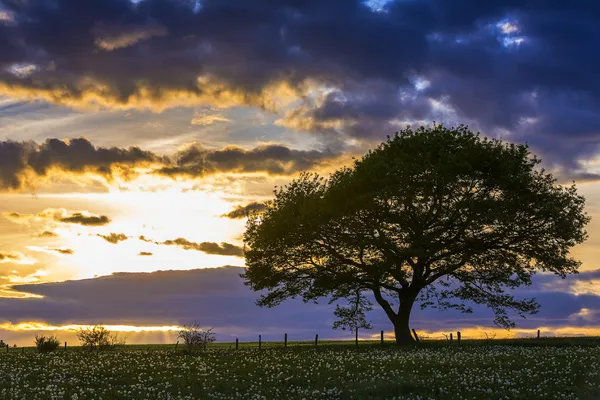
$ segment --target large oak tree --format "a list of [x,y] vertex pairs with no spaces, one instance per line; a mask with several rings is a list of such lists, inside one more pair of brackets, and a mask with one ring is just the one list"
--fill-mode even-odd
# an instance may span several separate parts
[[534,299],[516,299],[509,290],[531,283],[532,275],[539,271],[551,272],[563,277],[578,270],[580,263],[569,255],[569,249],[586,239],[585,226],[590,218],[584,213],[584,198],[577,194],[575,186],[562,186],[539,166],[540,160],[529,152],[528,147],[480,137],[463,126],[453,129],[436,124],[432,128],[407,129],[395,135],[354,163],[351,168],[342,168],[325,179],[313,173],[305,173],[285,187],[275,190],[275,199],[266,203],[266,212],[249,216],[245,237],[247,271],[242,275],[253,290],[264,291],[257,303],[263,306],[274,306],[289,298],[300,296],[307,301],[326,297],[334,301],[345,299],[350,305],[344,310],[338,309],[337,315],[349,320],[363,317],[362,313],[371,297],[381,306],[394,326],[397,344],[413,342],[408,323],[414,304],[471,312],[471,304],[487,305],[495,312],[495,324],[505,327],[515,326],[507,311],[523,316],[537,312],[539,306]]

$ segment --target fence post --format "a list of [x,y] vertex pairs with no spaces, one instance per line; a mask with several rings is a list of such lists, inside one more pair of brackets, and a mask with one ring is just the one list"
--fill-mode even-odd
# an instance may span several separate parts
[[415,329],[412,329],[413,334],[417,343],[420,343],[420,340]]
[[179,339],[176,343],[175,347],[175,351],[177,351],[178,346],[179,342]]
[[236,340],[235,344],[236,342],[235,346],[236,350],[238,350],[239,344],[239,340],[240,339],[236,338]]
[[259,350],[261,349],[262,343],[262,339],[260,334],[259,336],[259,340],[258,344],[259,346]]
[[355,330],[355,344],[357,348],[358,346],[358,327],[356,327]]
[[539,344],[540,340],[540,331],[538,328],[537,333],[537,341]]
[[461,339],[461,332],[459,331],[457,331],[457,344],[460,345]]
[[383,347],[384,343],[384,332],[385,331],[381,330],[381,344]]
[[6,353],[9,353],[9,344],[7,344],[6,347]]
[[284,335],[284,347],[287,348],[287,345],[288,335],[286,332]]
[[65,351],[67,348],[67,343],[65,340],[64,347]]
[[22,354],[24,354],[25,347],[22,347]]
[[450,333],[450,341],[453,342],[453,333]]
[[318,343],[318,334],[316,334],[315,339],[315,347],[317,347]]

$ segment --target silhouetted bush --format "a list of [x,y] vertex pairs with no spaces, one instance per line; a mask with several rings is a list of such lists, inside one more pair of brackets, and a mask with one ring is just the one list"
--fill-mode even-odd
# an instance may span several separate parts
[[60,345],[60,343],[56,336],[46,336],[42,335],[38,336],[36,333],[35,340],[35,344],[38,351],[42,353],[51,352],[57,349]]
[[207,348],[208,344],[213,342],[216,340],[215,335],[212,331],[212,328],[202,328],[198,322],[195,322],[190,325],[184,325],[177,335],[179,339],[183,340],[185,347],[185,351],[190,354]]
[[105,350],[114,348],[120,345],[124,345],[126,340],[118,338],[118,333],[114,333],[100,325],[97,325],[91,328],[82,328],[77,331],[77,336],[81,343],[82,347],[92,350],[96,349],[99,350]]

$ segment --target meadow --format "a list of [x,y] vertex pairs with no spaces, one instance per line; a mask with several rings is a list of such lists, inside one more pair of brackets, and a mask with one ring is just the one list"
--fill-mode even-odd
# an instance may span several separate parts
[[600,399],[600,345],[598,339],[551,339],[538,343],[534,340],[466,341],[460,346],[443,341],[431,341],[416,348],[398,348],[392,345],[382,347],[375,342],[361,344],[357,350],[352,342],[326,342],[316,348],[308,342],[291,342],[286,350],[281,343],[265,343],[260,351],[255,344],[242,344],[239,350],[231,349],[231,343],[218,343],[199,355],[189,356],[173,346],[125,346],[119,350],[91,352],[75,347],[42,355],[31,349],[12,349],[7,353],[0,353],[0,398],[4,400],[83,399],[362,399]]

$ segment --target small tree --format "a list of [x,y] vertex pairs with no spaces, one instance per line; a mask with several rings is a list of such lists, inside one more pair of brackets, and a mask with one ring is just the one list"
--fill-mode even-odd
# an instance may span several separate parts
[[184,325],[178,333],[178,339],[183,340],[185,347],[187,353],[194,353],[197,351],[206,349],[208,345],[216,340],[215,334],[212,332],[213,328],[202,328],[198,321],[196,321],[189,325]]
[[[338,304],[335,309],[334,314],[338,319],[333,323],[333,329],[349,330],[355,332],[356,340],[358,340],[358,329],[372,329],[372,325],[366,318],[365,312],[372,310],[372,305],[359,290],[356,294],[348,299],[348,306],[342,307]],[[334,297],[331,301],[336,301]]]
[[52,352],[59,348],[60,343],[56,336],[49,336],[39,335],[35,334],[35,343],[37,350],[41,353]]
[[125,344],[125,340],[118,337],[118,333],[114,333],[107,329],[102,325],[96,325],[90,328],[82,328],[78,330],[76,334],[81,343],[82,347],[92,350],[96,349],[99,350],[105,350],[113,348],[117,346]]
[[494,323],[507,329],[515,325],[506,311],[511,310],[521,316],[537,313],[539,307],[534,299],[519,299],[510,294],[511,289],[530,285],[532,276],[538,271],[551,272],[561,277],[578,271],[581,263],[569,255],[569,249],[587,239],[585,226],[590,220],[584,211],[585,199],[577,193],[575,186],[563,186],[538,166],[541,161],[529,152],[529,147],[480,137],[463,126],[452,128],[436,125],[431,128],[405,129],[365,155],[350,168],[342,168],[326,179],[315,174],[305,173],[288,185],[276,190],[274,200],[266,203],[265,213],[250,215],[244,237],[246,272],[242,275],[253,290],[267,292],[258,299],[258,305],[271,307],[298,296],[309,302],[324,297],[351,299],[357,293],[370,293],[392,322],[398,344],[414,343],[409,324],[413,304],[472,312],[471,304],[487,305],[495,314]]

